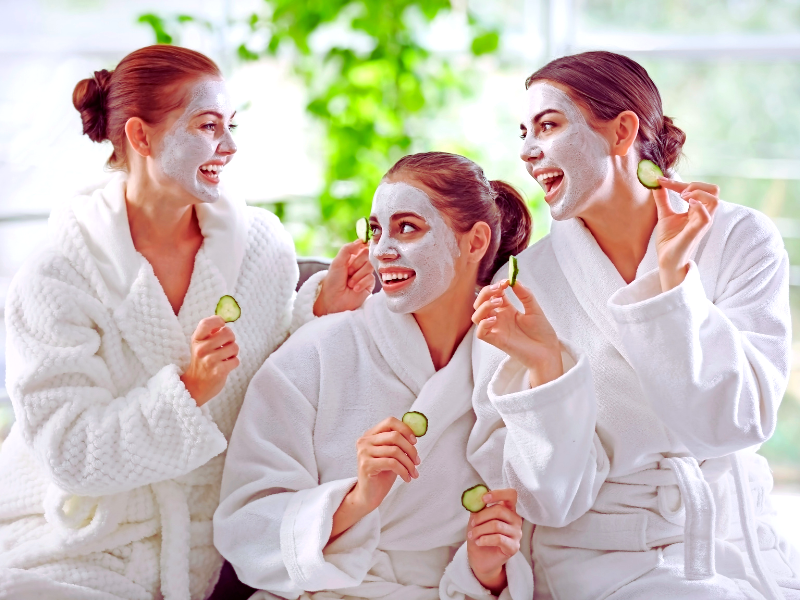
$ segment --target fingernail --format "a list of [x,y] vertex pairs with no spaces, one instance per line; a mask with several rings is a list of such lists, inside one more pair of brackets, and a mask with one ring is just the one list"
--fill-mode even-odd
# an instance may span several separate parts
[[473,535],[473,532],[471,531],[469,531],[467,535],[468,539],[472,539]]
[[488,503],[492,501],[492,495],[487,493],[487,494],[484,495],[482,499],[485,503]]
[[415,464],[418,465],[419,465],[421,461],[420,460],[419,456],[416,456],[414,460]]
[[497,319],[497,317],[495,316],[491,316],[486,319],[486,321],[489,323],[494,323]]
[[412,444],[415,444],[417,441],[417,437],[413,434],[412,433],[410,440]]
[[475,544],[479,546],[482,546],[483,544],[482,542],[483,538],[478,538],[480,539],[476,540]]
[[490,286],[490,288],[491,290],[496,291],[500,289],[500,283],[496,283]]
[[503,302],[502,298],[496,297],[497,298],[492,298],[491,303],[493,305],[501,305]]

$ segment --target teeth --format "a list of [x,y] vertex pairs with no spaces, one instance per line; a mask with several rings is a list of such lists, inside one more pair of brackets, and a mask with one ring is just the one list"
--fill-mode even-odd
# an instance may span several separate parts
[[411,274],[409,273],[398,273],[382,273],[381,276],[383,282],[387,282],[395,280],[405,280],[409,278]]
[[222,171],[223,167],[223,165],[204,165],[200,167],[201,170],[212,173],[217,174]]
[[537,176],[536,179],[540,184],[551,179],[559,176],[563,176],[563,172],[559,170],[560,171],[555,171],[543,173]]

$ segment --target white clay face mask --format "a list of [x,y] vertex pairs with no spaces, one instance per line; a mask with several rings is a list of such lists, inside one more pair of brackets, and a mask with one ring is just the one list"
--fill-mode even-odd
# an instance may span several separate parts
[[[544,82],[536,82],[527,91],[527,107],[524,121],[527,131],[521,154],[526,161],[526,167],[531,175],[535,177],[546,192],[545,199],[550,207],[552,217],[556,220],[564,220],[577,216],[590,197],[603,185],[612,168],[610,149],[606,139],[589,126],[579,108],[566,93]],[[536,134],[532,120],[544,110],[552,110],[562,114],[567,122],[551,132],[543,131]],[[543,117],[542,122],[547,122],[547,116]]]
[[[382,183],[377,189],[373,199],[372,216],[377,220],[381,231],[378,239],[370,244],[370,262],[381,277],[388,307],[393,312],[406,314],[414,312],[432,303],[448,289],[455,276],[455,261],[460,254],[455,234],[424,191],[405,183]],[[410,225],[399,227],[399,223],[392,221],[392,217],[400,213],[412,213],[424,220],[430,229],[422,235],[408,239]]]
[[[214,80],[205,80],[195,84],[190,93],[190,100],[184,111],[163,138],[160,151],[156,158],[158,164],[165,175],[172,179],[201,202],[214,203],[219,197],[219,176],[225,164],[231,159],[236,147],[229,128],[225,126],[221,136],[200,128],[198,124],[192,123],[192,119],[205,113],[220,113],[227,122],[233,113],[231,101],[224,81]],[[208,114],[208,119],[215,122],[217,131],[222,126],[214,116]]]

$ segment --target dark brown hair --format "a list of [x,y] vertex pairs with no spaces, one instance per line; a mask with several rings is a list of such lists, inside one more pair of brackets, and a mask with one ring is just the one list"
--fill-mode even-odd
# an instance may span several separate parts
[[463,156],[442,152],[427,152],[407,156],[399,160],[387,173],[385,177],[404,175],[423,184],[434,193],[431,199],[433,205],[448,218],[457,232],[466,233],[478,222],[488,223],[492,233],[490,245],[479,266],[477,284],[484,285],[490,283],[493,275],[511,256],[520,253],[528,246],[532,229],[532,218],[523,197],[513,186],[502,181],[488,181],[480,166]]
[[72,98],[74,107],[80,112],[83,125],[83,131],[92,141],[99,142],[110,140],[114,149],[108,161],[109,168],[127,168],[125,124],[132,117],[139,117],[151,126],[160,123],[169,112],[182,106],[189,99],[176,93],[182,84],[189,80],[206,76],[222,78],[220,70],[212,60],[200,53],[181,47],[165,45],[155,45],[139,49],[129,54],[119,63],[114,71],[101,70],[95,72],[92,78],[81,80],[75,87]]
[[674,125],[671,118],[663,115],[661,98],[657,88],[643,67],[628,57],[605,51],[592,51],[555,59],[531,75],[526,81],[526,90],[534,81],[545,80],[561,84],[567,87],[576,102],[586,107],[597,121],[606,121],[616,118],[621,112],[629,110],[635,113],[639,119],[639,129],[637,137],[637,149],[641,158],[652,160],[667,174],[671,172],[680,157],[686,136],[682,130]]

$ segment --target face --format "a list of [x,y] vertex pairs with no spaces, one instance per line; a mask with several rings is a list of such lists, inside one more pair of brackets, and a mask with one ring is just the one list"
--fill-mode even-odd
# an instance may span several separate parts
[[528,89],[526,114],[521,127],[524,141],[521,156],[529,173],[538,181],[545,191],[545,200],[550,207],[552,217],[557,220],[565,220],[577,216],[608,177],[612,168],[609,143],[602,135],[590,127],[579,108],[565,92],[545,82],[536,82]]
[[154,154],[157,164],[163,174],[201,202],[214,203],[219,197],[220,173],[236,151],[236,146],[230,133],[236,126],[231,122],[235,113],[224,81],[213,79],[205,79],[195,83],[189,93],[190,100],[178,118],[172,124],[160,142],[159,151]]
[[441,214],[433,205],[428,195],[420,189],[403,182],[385,183],[379,186],[374,196],[370,220],[373,236],[370,246],[370,261],[380,276],[390,310],[397,313],[412,313],[430,304],[447,291],[455,276],[455,263],[460,254],[456,235]]

